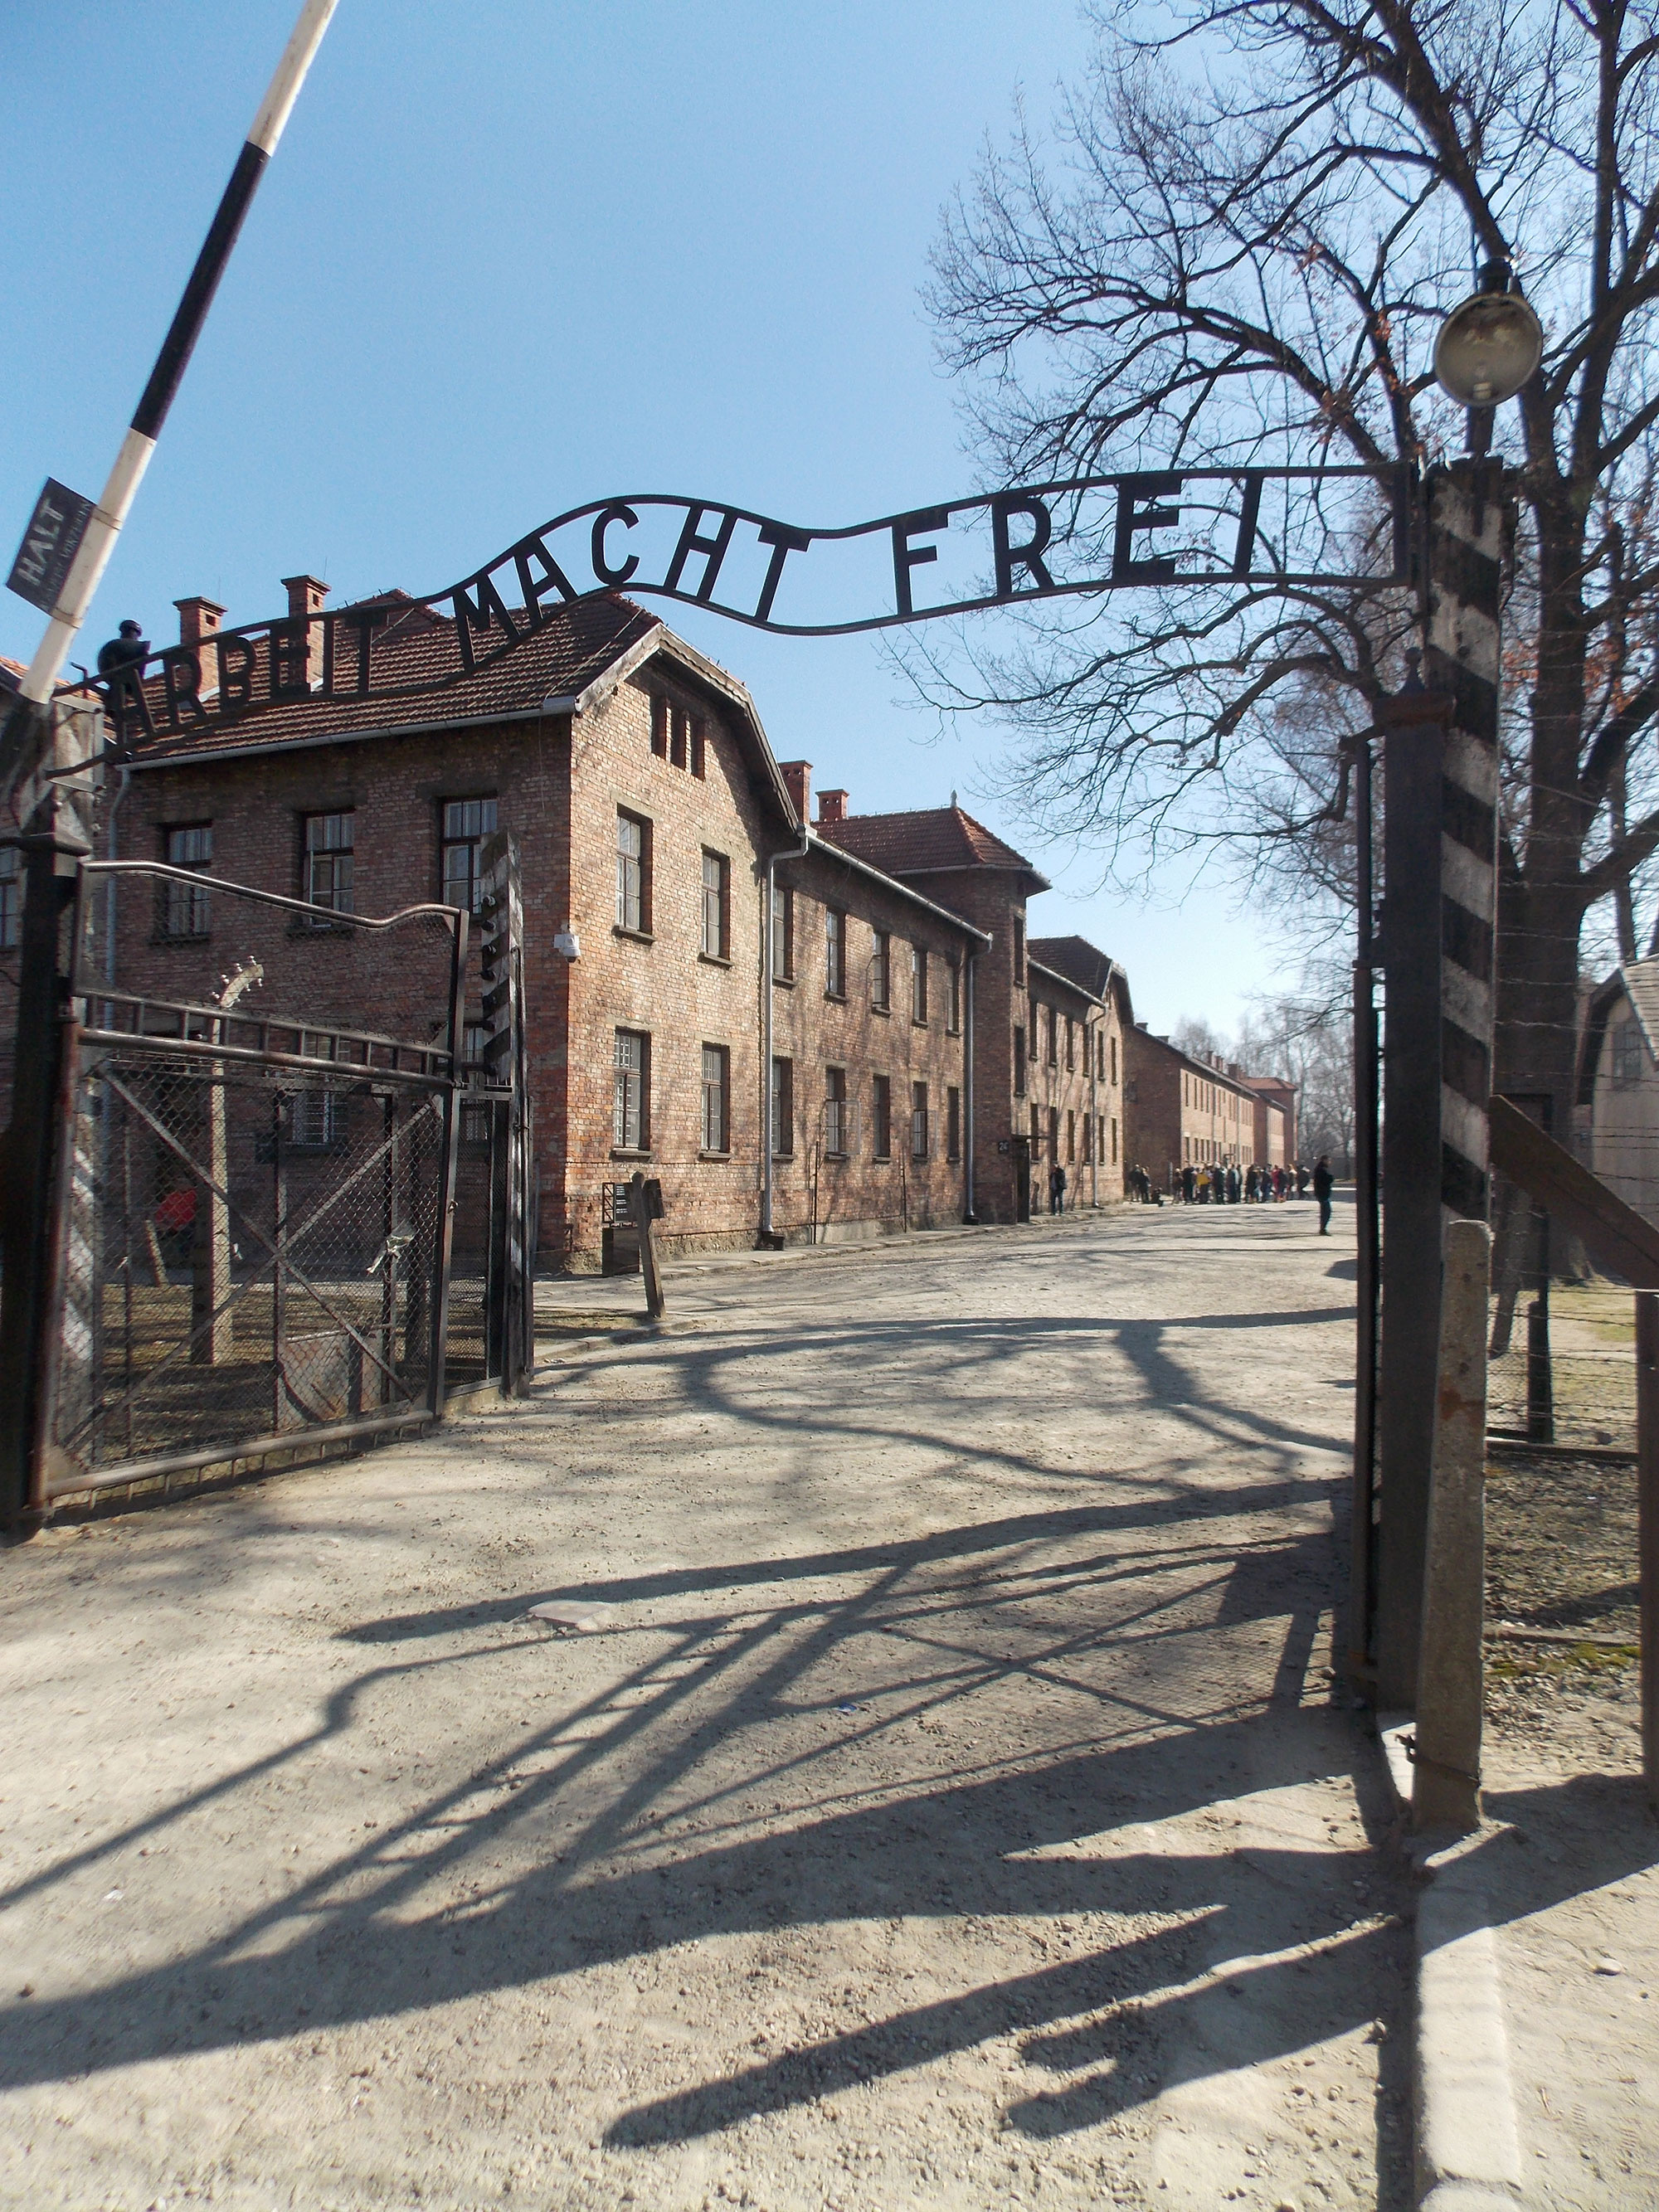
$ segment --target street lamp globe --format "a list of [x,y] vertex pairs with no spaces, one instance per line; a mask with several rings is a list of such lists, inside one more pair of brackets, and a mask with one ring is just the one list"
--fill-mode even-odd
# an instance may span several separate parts
[[1490,409],[1515,396],[1535,371],[1543,356],[1543,331],[1536,313],[1521,294],[1501,289],[1501,283],[1472,295],[1449,313],[1437,335],[1432,362],[1436,380],[1449,397],[1467,408]]

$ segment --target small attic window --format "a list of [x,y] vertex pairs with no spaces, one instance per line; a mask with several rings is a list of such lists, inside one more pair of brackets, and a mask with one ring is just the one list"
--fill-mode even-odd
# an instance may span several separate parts
[[662,695],[653,695],[651,701],[651,748],[655,756],[666,759],[671,766],[689,771],[700,780],[706,776],[704,726],[701,720]]

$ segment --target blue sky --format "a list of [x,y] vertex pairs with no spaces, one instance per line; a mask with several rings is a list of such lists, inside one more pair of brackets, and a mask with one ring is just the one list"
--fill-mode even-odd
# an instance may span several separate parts
[[[435,591],[560,509],[613,492],[684,490],[823,526],[935,501],[974,488],[974,469],[917,295],[942,207],[1022,90],[1039,118],[1085,55],[1086,31],[1070,6],[972,0],[574,6],[507,0],[481,7],[343,0],[246,230],[88,627],[92,648],[130,613],[160,642],[174,635],[173,599],[204,592],[246,622],[281,611],[280,575],[310,570],[344,598],[393,585]],[[95,495],[293,15],[297,0],[148,0],[144,8],[61,1],[3,10],[0,270],[13,312],[0,319],[0,531],[8,556],[47,473]],[[1047,848],[981,795],[999,734],[973,721],[940,733],[872,639],[779,640],[677,609],[673,624],[749,684],[779,756],[811,757],[818,785],[847,785],[855,811],[944,803],[952,787],[1054,878],[1032,931],[1089,934],[1127,965],[1139,1013],[1163,1030],[1186,1013],[1231,1030],[1285,956],[1224,888],[1174,878],[1149,902],[1091,892],[1100,862]],[[0,651],[27,659],[40,617],[0,593]]]

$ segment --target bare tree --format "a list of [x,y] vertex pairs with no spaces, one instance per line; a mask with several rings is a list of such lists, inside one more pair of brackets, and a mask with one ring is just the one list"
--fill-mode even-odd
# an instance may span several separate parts
[[[1462,424],[1431,382],[1431,346],[1443,316],[1488,260],[1513,264],[1547,326],[1547,357],[1498,431],[1516,440],[1523,519],[1512,592],[1501,853],[1498,1082],[1570,1097],[1580,929],[1587,911],[1627,885],[1659,846],[1653,733],[1659,707],[1659,556],[1652,506],[1659,387],[1650,369],[1659,290],[1659,12],[1615,0],[1189,0],[1158,37],[1133,0],[1100,0],[1093,59],[1046,148],[1023,119],[946,220],[930,294],[946,362],[960,374],[987,477],[1006,482],[1136,468],[1343,461],[1421,464],[1461,449]],[[1399,680],[1415,605],[1343,591],[1249,592],[1137,593],[1029,611],[1012,647],[975,655],[970,644],[914,665],[931,696],[1012,716],[1021,733],[1005,769],[1009,793],[1047,829],[1124,851],[1203,838],[1260,854],[1308,852],[1339,890],[1348,750],[1340,741]]]

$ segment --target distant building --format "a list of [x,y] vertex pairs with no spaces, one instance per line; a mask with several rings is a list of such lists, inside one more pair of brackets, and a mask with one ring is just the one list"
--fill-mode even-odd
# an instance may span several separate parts
[[1586,1006],[1576,1093],[1573,1139],[1579,1158],[1621,1198],[1659,1226],[1659,957],[1625,964],[1590,994]]
[[1170,1188],[1184,1167],[1289,1165],[1294,1164],[1295,1088],[1275,1079],[1251,1079],[1235,1063],[1190,1054],[1137,1024],[1127,1033],[1126,1111],[1129,1164],[1142,1166],[1156,1184]]

